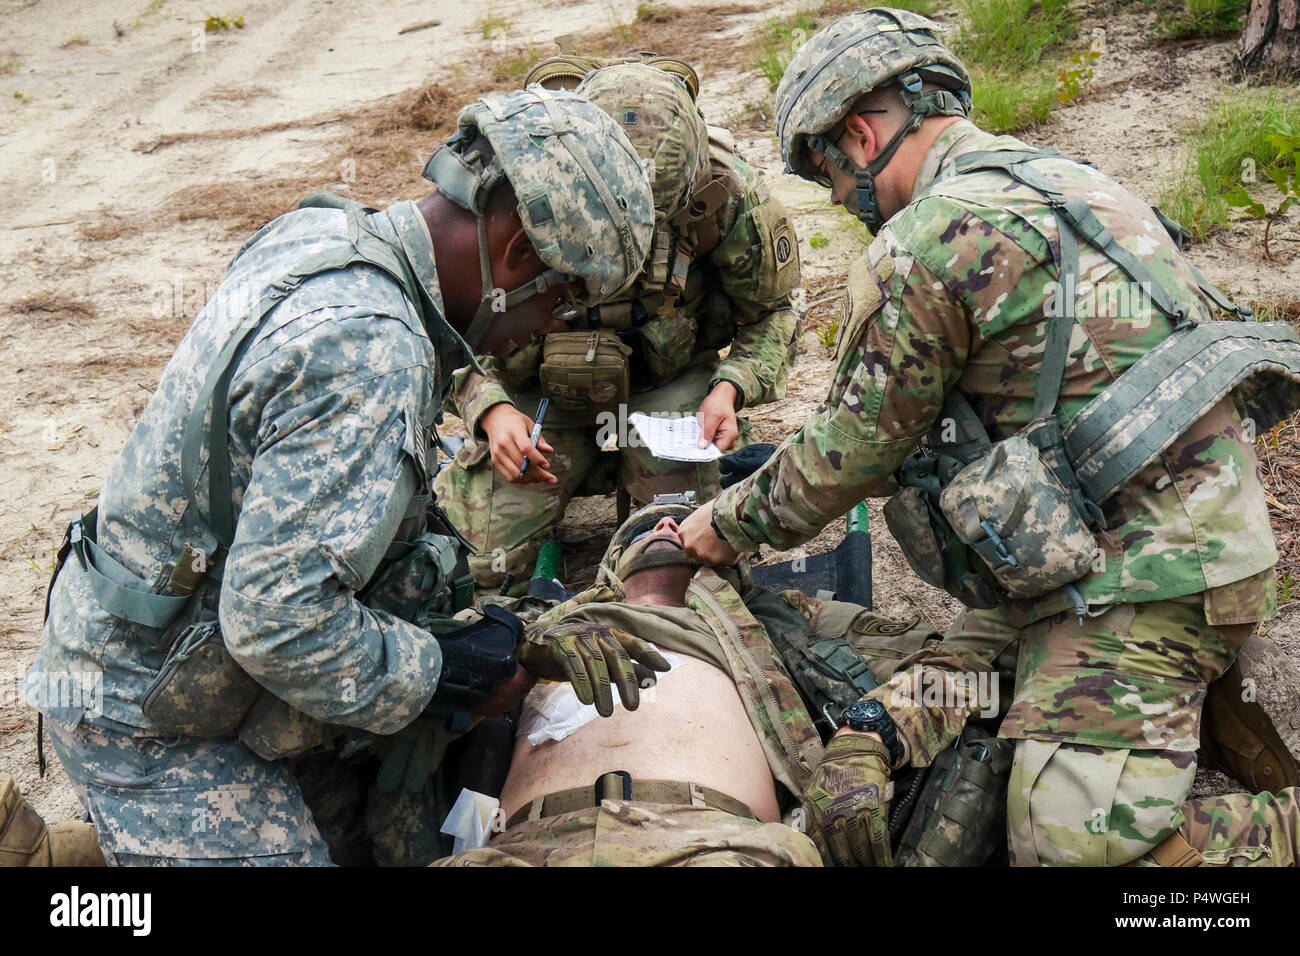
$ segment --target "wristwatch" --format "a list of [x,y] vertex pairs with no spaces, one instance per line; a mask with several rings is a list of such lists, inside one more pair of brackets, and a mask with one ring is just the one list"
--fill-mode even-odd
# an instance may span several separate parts
[[878,733],[889,749],[893,762],[897,762],[902,755],[902,745],[899,739],[894,721],[879,701],[872,699],[853,702],[843,712],[840,726],[859,731],[872,731]]

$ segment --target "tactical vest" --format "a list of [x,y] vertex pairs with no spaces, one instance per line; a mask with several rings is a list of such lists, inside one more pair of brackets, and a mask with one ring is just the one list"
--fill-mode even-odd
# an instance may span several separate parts
[[[1187,262],[1205,298],[1237,320],[1197,323],[1186,305],[1176,302],[1136,256],[1124,249],[1081,198],[1067,199],[1032,163],[1045,158],[1066,159],[1053,150],[1003,150],[966,153],[939,177],[996,169],[1042,195],[1055,214],[1059,232],[1059,290],[1049,317],[1045,350],[1036,385],[1031,423],[1017,435],[1032,446],[1064,498],[1060,504],[1083,531],[1100,532],[1105,524],[1101,506],[1225,396],[1237,389],[1249,416],[1260,422],[1280,422],[1300,405],[1300,336],[1285,322],[1251,322],[1251,310],[1236,306]],[[993,514],[968,501],[961,529],[951,524],[952,496],[944,497],[958,476],[975,481],[978,461],[986,473],[1002,465],[983,424],[965,395],[955,388],[946,395],[939,422],[897,473],[900,492],[886,505],[886,520],[914,570],[928,583],[948,591],[971,608],[993,608],[1010,598],[1036,595],[1007,591],[1005,571],[1034,562],[1033,548],[1015,548],[1034,497]],[[1063,428],[1055,411],[1076,316],[1080,237],[1089,242],[1146,291],[1155,307],[1173,323],[1172,334],[1110,384]],[[1181,251],[1189,233],[1157,210],[1152,210]],[[1072,584],[1061,582],[1079,614],[1087,612],[1082,597]],[[1071,580],[1076,581],[1087,573],[1086,563]]]
[[[165,584],[156,591],[98,546],[96,531],[97,508],[72,521],[59,550],[50,587],[71,554],[88,577],[97,602],[111,615],[145,627],[164,630],[159,643],[169,652],[141,707],[159,731],[197,736],[223,736],[237,733],[258,754],[269,760],[306,750],[330,737],[330,729],[261,689],[231,658],[222,641],[215,611],[201,599],[218,593],[225,554],[235,535],[229,443],[229,388],[236,366],[271,311],[303,282],[316,275],[362,263],[378,268],[395,280],[427,329],[431,327],[421,287],[404,257],[367,222],[373,211],[354,201],[324,193],[312,193],[299,206],[343,209],[348,218],[348,241],[308,257],[292,271],[267,285],[216,359],[184,424],[181,477],[191,503],[196,500],[203,425],[211,407],[207,462],[210,529],[219,547],[207,555],[187,543]],[[416,493],[381,564],[357,596],[364,603],[415,623],[420,613],[455,611],[470,604],[473,586],[464,552],[467,547],[432,498],[428,483]],[[235,257],[255,242],[256,234]]]

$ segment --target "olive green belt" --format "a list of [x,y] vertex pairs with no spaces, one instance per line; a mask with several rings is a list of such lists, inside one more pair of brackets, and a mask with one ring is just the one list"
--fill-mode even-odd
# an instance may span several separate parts
[[634,779],[626,771],[611,771],[598,777],[593,787],[578,787],[535,798],[515,812],[507,821],[507,828],[526,821],[599,806],[604,799],[620,799],[651,803],[706,807],[749,819],[757,819],[748,805],[719,791],[698,784],[674,781]]

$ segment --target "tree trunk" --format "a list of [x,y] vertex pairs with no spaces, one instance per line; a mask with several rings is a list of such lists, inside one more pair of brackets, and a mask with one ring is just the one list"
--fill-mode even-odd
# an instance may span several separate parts
[[1238,42],[1237,65],[1241,73],[1260,75],[1270,78],[1300,78],[1300,0],[1251,0],[1244,28]]

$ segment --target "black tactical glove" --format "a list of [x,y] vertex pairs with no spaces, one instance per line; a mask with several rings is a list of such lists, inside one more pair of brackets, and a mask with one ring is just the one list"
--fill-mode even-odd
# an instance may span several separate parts
[[448,743],[469,729],[472,719],[492,697],[497,689],[515,680],[520,667],[514,652],[523,633],[523,622],[513,614],[495,605],[485,605],[482,620],[459,627],[440,627],[437,635],[442,654],[442,666],[437,689],[430,703],[416,720],[400,731],[381,739],[382,762],[377,781],[380,790],[394,790],[400,785],[413,792],[420,792],[430,774],[437,770]]
[[726,488],[742,480],[764,465],[776,449],[776,445],[769,443],[755,443],[720,458],[718,464],[721,476],[720,483],[722,487]]

